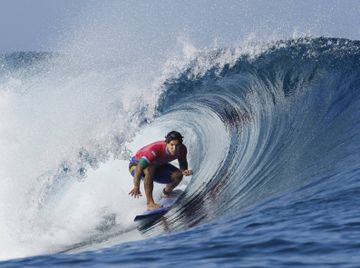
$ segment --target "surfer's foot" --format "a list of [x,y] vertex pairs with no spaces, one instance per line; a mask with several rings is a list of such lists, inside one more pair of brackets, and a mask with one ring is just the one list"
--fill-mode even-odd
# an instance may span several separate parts
[[162,207],[160,204],[156,203],[150,203],[152,204],[147,204],[147,210],[152,210],[157,209]]

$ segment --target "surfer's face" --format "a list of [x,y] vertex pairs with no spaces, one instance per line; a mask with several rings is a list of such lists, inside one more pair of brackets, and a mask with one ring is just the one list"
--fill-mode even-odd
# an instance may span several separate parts
[[179,147],[180,143],[178,140],[173,140],[168,143],[167,144],[167,148],[168,152],[172,155],[176,155],[177,151]]

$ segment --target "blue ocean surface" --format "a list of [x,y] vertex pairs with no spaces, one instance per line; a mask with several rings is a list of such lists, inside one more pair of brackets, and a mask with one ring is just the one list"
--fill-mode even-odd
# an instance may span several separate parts
[[[8,228],[3,234],[11,234],[7,244],[3,244],[0,267],[181,267],[185,265],[203,267],[360,267],[360,42],[346,39],[309,37],[278,41],[258,45],[255,55],[240,47],[225,47],[200,51],[167,74],[155,88],[156,97],[147,102],[137,97],[132,110],[116,100],[115,90],[107,99],[106,93],[93,91],[93,98],[76,93],[77,86],[69,83],[53,65],[61,63],[63,55],[25,52],[0,56],[0,78],[2,98],[17,105],[11,112],[21,117],[20,124],[31,122],[27,135],[57,136],[47,132],[53,122],[62,129],[70,129],[59,134],[60,144],[44,139],[43,143],[52,145],[45,156],[55,159],[29,175],[30,181],[24,184],[21,201],[9,195],[3,214],[9,218],[0,225]],[[144,208],[144,202],[131,209],[132,200],[126,192],[132,184],[126,166],[130,153],[126,146],[136,135],[153,141],[159,137],[152,132],[160,129],[162,134],[169,130],[176,129],[183,133],[194,175],[182,185],[184,191],[168,214],[142,229],[133,222],[133,217]],[[111,160],[111,156],[124,162],[124,167],[112,182],[100,173]],[[65,99],[43,86],[55,82],[68,88],[69,99]],[[101,187],[91,187],[83,190],[93,177],[105,181]],[[76,128],[85,129],[76,143],[69,143]],[[82,73],[66,70],[72,81],[81,78]],[[74,116],[67,117],[65,112],[73,109],[79,120],[72,123]],[[50,109],[58,102],[62,103],[60,115]],[[116,188],[118,183],[124,183],[124,192],[114,189],[114,199],[110,188]],[[106,109],[97,109],[96,102],[100,97]],[[42,114],[39,123],[28,116]],[[88,100],[91,110],[83,109],[84,99]],[[58,156],[53,154],[67,147],[72,148]],[[114,174],[117,168],[109,168],[106,174]],[[41,145],[36,151],[40,156],[43,152]],[[94,120],[86,124],[88,114]],[[103,127],[101,133],[92,125]],[[104,122],[114,124],[107,129]],[[105,81],[109,78],[100,72]]]

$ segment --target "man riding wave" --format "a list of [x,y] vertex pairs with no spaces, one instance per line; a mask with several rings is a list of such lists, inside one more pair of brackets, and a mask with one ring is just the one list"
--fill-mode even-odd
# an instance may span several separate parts
[[[187,149],[183,142],[183,137],[178,131],[171,131],[166,136],[164,141],[158,141],[150,144],[140,149],[130,161],[129,166],[129,170],[134,179],[134,187],[128,194],[136,198],[142,196],[140,189],[140,182],[143,178],[146,198],[147,200],[147,209],[150,210],[156,209],[161,207],[161,205],[154,202],[153,195],[153,181],[167,185],[163,190],[164,196],[169,196],[173,190],[181,181],[184,176],[189,176],[193,174],[192,170],[188,169],[187,154]],[[168,163],[176,159],[178,159],[180,169]]]

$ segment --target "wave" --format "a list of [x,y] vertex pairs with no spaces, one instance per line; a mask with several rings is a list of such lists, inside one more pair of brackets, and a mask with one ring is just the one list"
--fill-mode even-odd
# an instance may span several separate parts
[[356,41],[328,38],[302,38],[297,40],[281,41],[270,44],[257,55],[242,54],[238,57],[236,49],[219,49],[201,54],[189,63],[187,68],[176,76],[166,81],[166,89],[160,100],[159,111],[167,116],[166,123],[175,121],[180,124],[184,119],[183,115],[187,114],[185,123],[195,134],[195,141],[191,145],[191,156],[196,172],[183,197],[169,216],[169,229],[182,230],[212,220],[237,215],[241,211],[252,207],[268,199],[326,180],[330,177],[349,172],[353,175],[339,178],[339,185],[345,184],[355,175],[349,171],[357,170],[359,123],[359,100],[360,75],[359,61],[360,43]]
[[[113,83],[125,75],[123,70],[107,66],[95,67],[86,63],[86,68],[79,71],[77,64],[68,66],[69,59],[58,55],[44,64],[35,78],[31,75],[17,84],[3,79],[2,97],[6,99],[11,92],[21,92],[21,98],[7,99],[12,104],[33,104],[20,112],[20,123],[31,119],[26,115],[34,116],[38,111],[32,107],[40,107],[41,119],[37,127],[31,126],[25,135],[13,134],[19,140],[44,134],[57,137],[46,141],[38,148],[32,144],[28,154],[20,156],[27,160],[40,151],[42,165],[26,165],[25,169],[29,182],[22,186],[26,204],[18,209],[21,213],[12,218],[22,217],[27,219],[27,230],[32,237],[45,229],[48,234],[59,229],[70,234],[69,239],[51,250],[55,252],[106,241],[136,228],[130,224],[132,215],[128,210],[142,208],[131,205],[124,191],[121,196],[104,189],[90,198],[86,192],[99,187],[99,178],[112,177],[107,183],[118,185],[118,165],[109,165],[110,175],[101,175],[111,158],[126,159],[131,154],[127,145],[136,135],[139,140],[154,139],[160,135],[151,133],[176,129],[183,133],[189,152],[189,161],[194,171],[192,179],[184,182],[186,189],[174,208],[168,214],[165,232],[183,230],[202,224],[238,216],[243,211],[276,197],[310,188],[325,192],[329,190],[320,183],[336,176],[335,185],[339,189],[358,172],[359,130],[360,42],[345,39],[325,38],[301,38],[265,44],[252,44],[246,47],[212,49],[201,51],[181,61],[169,60],[165,65],[163,74],[150,87],[143,90],[123,83],[114,88]],[[164,232],[164,222],[159,222],[145,231],[148,236]],[[25,174],[9,170],[3,177],[16,174],[15,189]],[[83,226],[68,229],[86,214],[90,221]],[[53,111],[51,105],[60,105],[60,114]],[[6,194],[3,201],[13,203],[14,199]],[[85,184],[74,187],[75,177]],[[62,217],[66,218],[66,231],[61,227]],[[120,174],[127,174],[126,161]],[[105,195],[102,201],[96,204],[92,201]],[[32,89],[16,91],[30,85]],[[50,125],[45,128],[39,126],[44,122]],[[77,233],[76,239],[70,239],[72,233]],[[2,226],[8,227],[11,217]],[[125,190],[129,183],[121,182]],[[34,225],[41,226],[35,233]],[[80,201],[78,208],[71,206]],[[61,213],[54,216],[54,209]],[[100,80],[100,84],[90,84]],[[138,134],[139,129],[146,134]],[[124,205],[120,207],[119,198]],[[72,211],[69,219],[68,209]]]

